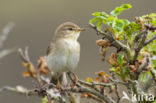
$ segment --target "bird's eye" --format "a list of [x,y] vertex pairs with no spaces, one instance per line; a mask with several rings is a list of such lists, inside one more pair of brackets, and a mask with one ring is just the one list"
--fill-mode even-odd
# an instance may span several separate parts
[[72,31],[74,29],[72,28],[68,28],[68,30]]

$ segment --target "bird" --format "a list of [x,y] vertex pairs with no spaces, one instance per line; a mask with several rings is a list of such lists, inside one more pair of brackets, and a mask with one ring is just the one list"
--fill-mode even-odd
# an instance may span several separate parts
[[51,81],[52,83],[57,84],[59,81],[60,83],[62,79],[65,74],[65,72],[74,70],[77,66],[79,61],[80,55],[80,45],[78,41],[79,35],[80,37],[80,32],[84,31],[86,29],[82,28],[81,28],[77,25],[71,22],[67,22],[63,23],[57,28],[50,44],[47,50],[47,53],[46,60],[48,68],[51,70],[51,76],[52,74]]

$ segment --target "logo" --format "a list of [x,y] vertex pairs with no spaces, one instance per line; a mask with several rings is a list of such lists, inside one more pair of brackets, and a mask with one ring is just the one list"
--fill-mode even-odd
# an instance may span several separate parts
[[131,101],[132,103],[140,101],[145,101],[143,100],[148,101],[155,101],[155,96],[152,94],[147,94],[143,93],[138,95],[133,93],[134,92],[132,92],[131,96],[127,96],[129,95],[124,91],[123,92],[123,98],[122,96],[121,101],[125,99]]

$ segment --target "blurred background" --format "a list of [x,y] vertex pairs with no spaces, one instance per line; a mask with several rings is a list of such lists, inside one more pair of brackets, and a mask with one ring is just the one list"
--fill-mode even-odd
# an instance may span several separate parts
[[[13,30],[11,31],[7,40],[5,44],[4,48],[9,48],[17,46],[18,47],[23,48],[28,45],[29,49],[29,53],[32,61],[36,64],[39,57],[45,55],[46,50],[51,40],[55,30],[59,24],[64,22],[69,21],[73,22],[77,24],[81,27],[86,28],[86,31],[81,33],[79,40],[81,47],[81,56],[78,68],[74,71],[81,79],[85,79],[87,77],[93,77],[96,72],[102,70],[108,72],[109,65],[105,62],[101,62],[101,57],[99,53],[99,47],[94,42],[101,36],[97,36],[95,31],[88,26],[88,22],[92,17],[91,13],[98,11],[104,11],[108,13],[116,7],[126,3],[132,4],[133,8],[128,11],[124,12],[119,18],[126,18],[134,21],[134,16],[139,16],[150,13],[156,11],[155,4],[156,4],[156,0],[0,0],[0,29],[2,29],[10,22],[14,22],[15,26]],[[32,80],[29,78],[23,78],[21,74],[25,69],[21,66],[21,61],[16,51],[6,57],[0,61],[0,87],[3,87],[4,85],[15,86],[19,84],[33,89]],[[41,103],[40,98],[34,96],[32,97],[26,97],[15,93],[7,92],[0,92],[0,103]],[[107,57],[114,50],[110,48],[107,53]],[[89,103],[89,101],[85,101],[85,103]]]

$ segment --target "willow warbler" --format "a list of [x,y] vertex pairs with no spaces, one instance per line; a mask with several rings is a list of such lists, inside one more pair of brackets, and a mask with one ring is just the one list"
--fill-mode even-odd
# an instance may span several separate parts
[[79,38],[80,32],[84,30],[85,29],[81,28],[77,25],[71,22],[66,22],[62,24],[56,29],[55,34],[49,47],[48,47],[46,60],[47,62],[47,64],[52,73],[52,77],[51,82],[55,83],[56,84],[64,72],[75,69],[76,68],[79,61],[80,55],[80,45],[78,41],[76,40]]

